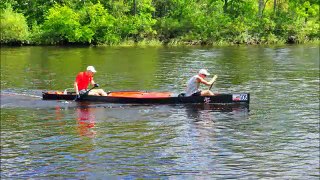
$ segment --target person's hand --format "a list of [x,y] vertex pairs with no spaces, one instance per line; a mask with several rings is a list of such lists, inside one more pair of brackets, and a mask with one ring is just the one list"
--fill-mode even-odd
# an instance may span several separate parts
[[74,100],[76,101],[80,99],[80,97],[81,99],[80,94],[76,94],[76,96]]
[[99,84],[96,83],[95,85],[94,83],[94,87],[99,87]]
[[213,75],[215,76],[211,79],[210,84],[213,84],[217,78],[219,76],[215,75]]

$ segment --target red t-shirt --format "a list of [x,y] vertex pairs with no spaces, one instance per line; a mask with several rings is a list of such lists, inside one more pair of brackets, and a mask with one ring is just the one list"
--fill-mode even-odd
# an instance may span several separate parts
[[86,72],[81,72],[77,75],[76,80],[78,86],[78,90],[80,91],[84,89],[87,89],[90,82],[92,81],[93,77],[89,74]]

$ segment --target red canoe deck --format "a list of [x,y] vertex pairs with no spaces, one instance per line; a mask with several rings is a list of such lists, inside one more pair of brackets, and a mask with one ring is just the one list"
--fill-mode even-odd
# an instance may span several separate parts
[[170,92],[147,92],[135,91],[131,91],[129,92],[112,92],[108,93],[108,96],[114,97],[118,97],[135,98],[159,98],[170,97],[174,94]]

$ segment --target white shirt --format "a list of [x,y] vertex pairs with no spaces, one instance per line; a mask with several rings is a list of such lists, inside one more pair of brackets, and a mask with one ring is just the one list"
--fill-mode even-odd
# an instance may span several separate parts
[[197,92],[198,90],[199,92],[199,88],[200,84],[197,79],[200,78],[199,75],[194,75],[196,76],[191,77],[187,83],[186,94],[186,96],[191,96],[192,94]]

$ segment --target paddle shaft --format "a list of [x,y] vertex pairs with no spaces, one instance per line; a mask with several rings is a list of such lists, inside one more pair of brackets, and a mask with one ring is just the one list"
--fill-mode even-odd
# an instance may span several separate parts
[[211,89],[213,85],[213,83],[212,83],[209,88],[208,90],[212,90]]
[[214,83],[217,78],[217,76],[212,77],[214,78],[214,81],[210,86],[208,90],[212,90],[210,89],[212,88]]
[[95,88],[97,87],[95,86],[93,86],[93,87],[86,91],[86,93],[83,93],[87,95],[88,95],[89,91],[90,91]]
[[[79,93],[80,97],[79,99],[84,96],[87,96],[89,92],[93,89],[97,87],[98,86],[94,86],[88,90],[83,94],[81,96]],[[76,99],[74,100],[77,100],[77,96]]]

